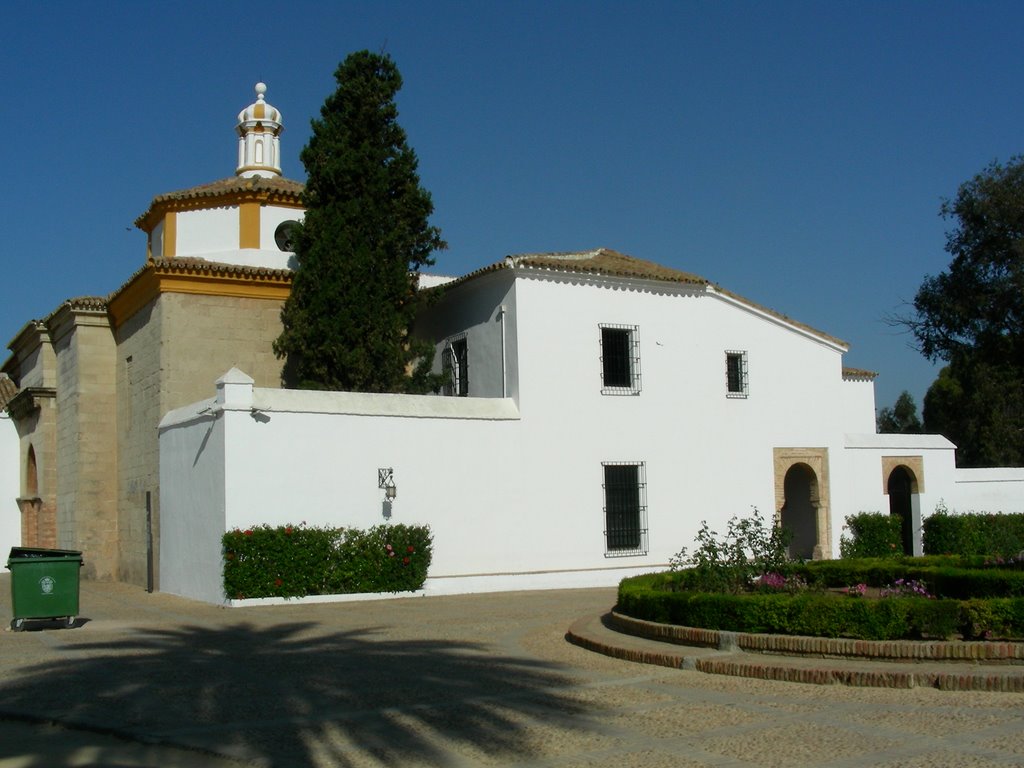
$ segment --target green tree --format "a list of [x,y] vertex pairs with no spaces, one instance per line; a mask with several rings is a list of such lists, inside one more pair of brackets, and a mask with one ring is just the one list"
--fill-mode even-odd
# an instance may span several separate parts
[[924,430],[917,412],[917,406],[911,394],[907,391],[903,391],[892,408],[886,407],[880,410],[877,416],[876,423],[878,433],[886,433],[919,434]]
[[995,162],[959,188],[956,198],[943,202],[940,215],[956,224],[947,234],[946,250],[953,258],[947,270],[936,276],[927,276],[914,299],[914,314],[905,321],[927,359],[947,361],[948,365],[926,395],[924,412],[926,429],[937,429],[958,445],[958,461],[962,466],[1019,465],[1024,461],[1024,291],[1024,157],[1017,156],[1004,165]]
[[942,434],[957,444],[957,464],[966,467],[1005,466],[1024,466],[1024,398],[1021,391],[1021,368],[980,359],[979,355],[959,354],[944,368],[926,393],[923,410],[925,430]]
[[308,175],[304,194],[305,218],[295,237],[296,266],[291,293],[281,313],[283,331],[273,346],[276,356],[286,359],[281,379],[287,387],[372,392],[426,392],[439,386],[439,378],[430,374],[434,349],[428,342],[414,338],[410,330],[424,297],[417,291],[417,271],[434,263],[431,253],[446,247],[438,229],[427,222],[434,209],[430,195],[419,183],[417,158],[398,123],[395,97],[403,82],[390,56],[363,51],[350,54],[334,72],[338,87],[321,108],[320,118],[312,121],[312,137],[300,156]]

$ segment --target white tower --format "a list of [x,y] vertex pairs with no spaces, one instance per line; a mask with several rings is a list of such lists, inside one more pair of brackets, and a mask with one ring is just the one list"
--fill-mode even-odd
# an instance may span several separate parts
[[239,136],[238,151],[238,164],[236,175],[247,178],[252,177],[277,177],[281,176],[280,159],[280,135],[283,130],[280,112],[264,100],[264,95],[268,86],[260,82],[255,85],[256,101],[239,113],[236,129]]

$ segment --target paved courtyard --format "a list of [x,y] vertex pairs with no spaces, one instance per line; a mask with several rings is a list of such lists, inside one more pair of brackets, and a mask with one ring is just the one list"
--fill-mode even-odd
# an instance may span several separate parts
[[[1024,694],[852,688],[730,678],[619,661],[568,644],[563,636],[574,619],[606,611],[614,603],[614,590],[581,590],[404,599],[322,605],[222,609],[122,585],[82,582],[82,619],[73,630],[0,631],[0,768],[91,765],[150,766],[644,766],[743,768],[766,766],[981,768],[1024,765]],[[9,574],[0,575],[0,621],[11,616]]]

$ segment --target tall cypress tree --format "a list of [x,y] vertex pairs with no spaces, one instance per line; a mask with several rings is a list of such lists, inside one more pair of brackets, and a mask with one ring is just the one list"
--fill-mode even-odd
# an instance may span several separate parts
[[390,56],[361,51],[349,55],[335,71],[337,90],[324,102],[319,119],[312,120],[312,137],[300,156],[308,175],[304,195],[305,219],[294,240],[297,263],[290,295],[281,313],[283,331],[272,347],[279,358],[286,358],[282,378],[286,387],[371,392],[425,392],[435,388],[432,345],[411,336],[412,323],[423,300],[416,289],[419,268],[433,264],[432,252],[446,247],[438,229],[427,222],[434,209],[430,195],[419,183],[417,158],[397,120],[396,94],[402,86],[401,76]]

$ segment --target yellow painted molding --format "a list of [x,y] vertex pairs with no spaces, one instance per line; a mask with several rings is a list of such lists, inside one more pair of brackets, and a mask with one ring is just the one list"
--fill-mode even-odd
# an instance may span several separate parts
[[159,281],[153,266],[147,266],[144,270],[140,271],[134,278],[109,299],[108,304],[112,327],[116,329],[129,319],[136,314],[159,294]]
[[164,217],[163,236],[163,245],[161,253],[161,258],[173,258],[176,254],[176,233],[177,215],[176,211],[168,211]]
[[239,247],[244,249],[248,248],[257,249],[261,247],[260,228],[260,220],[261,206],[258,202],[248,201],[240,204],[239,209]]
[[133,316],[164,293],[218,296],[276,301],[284,301],[290,293],[291,276],[279,273],[269,274],[234,273],[191,265],[187,267],[170,267],[153,264],[148,266],[107,302],[113,327],[117,329]]

